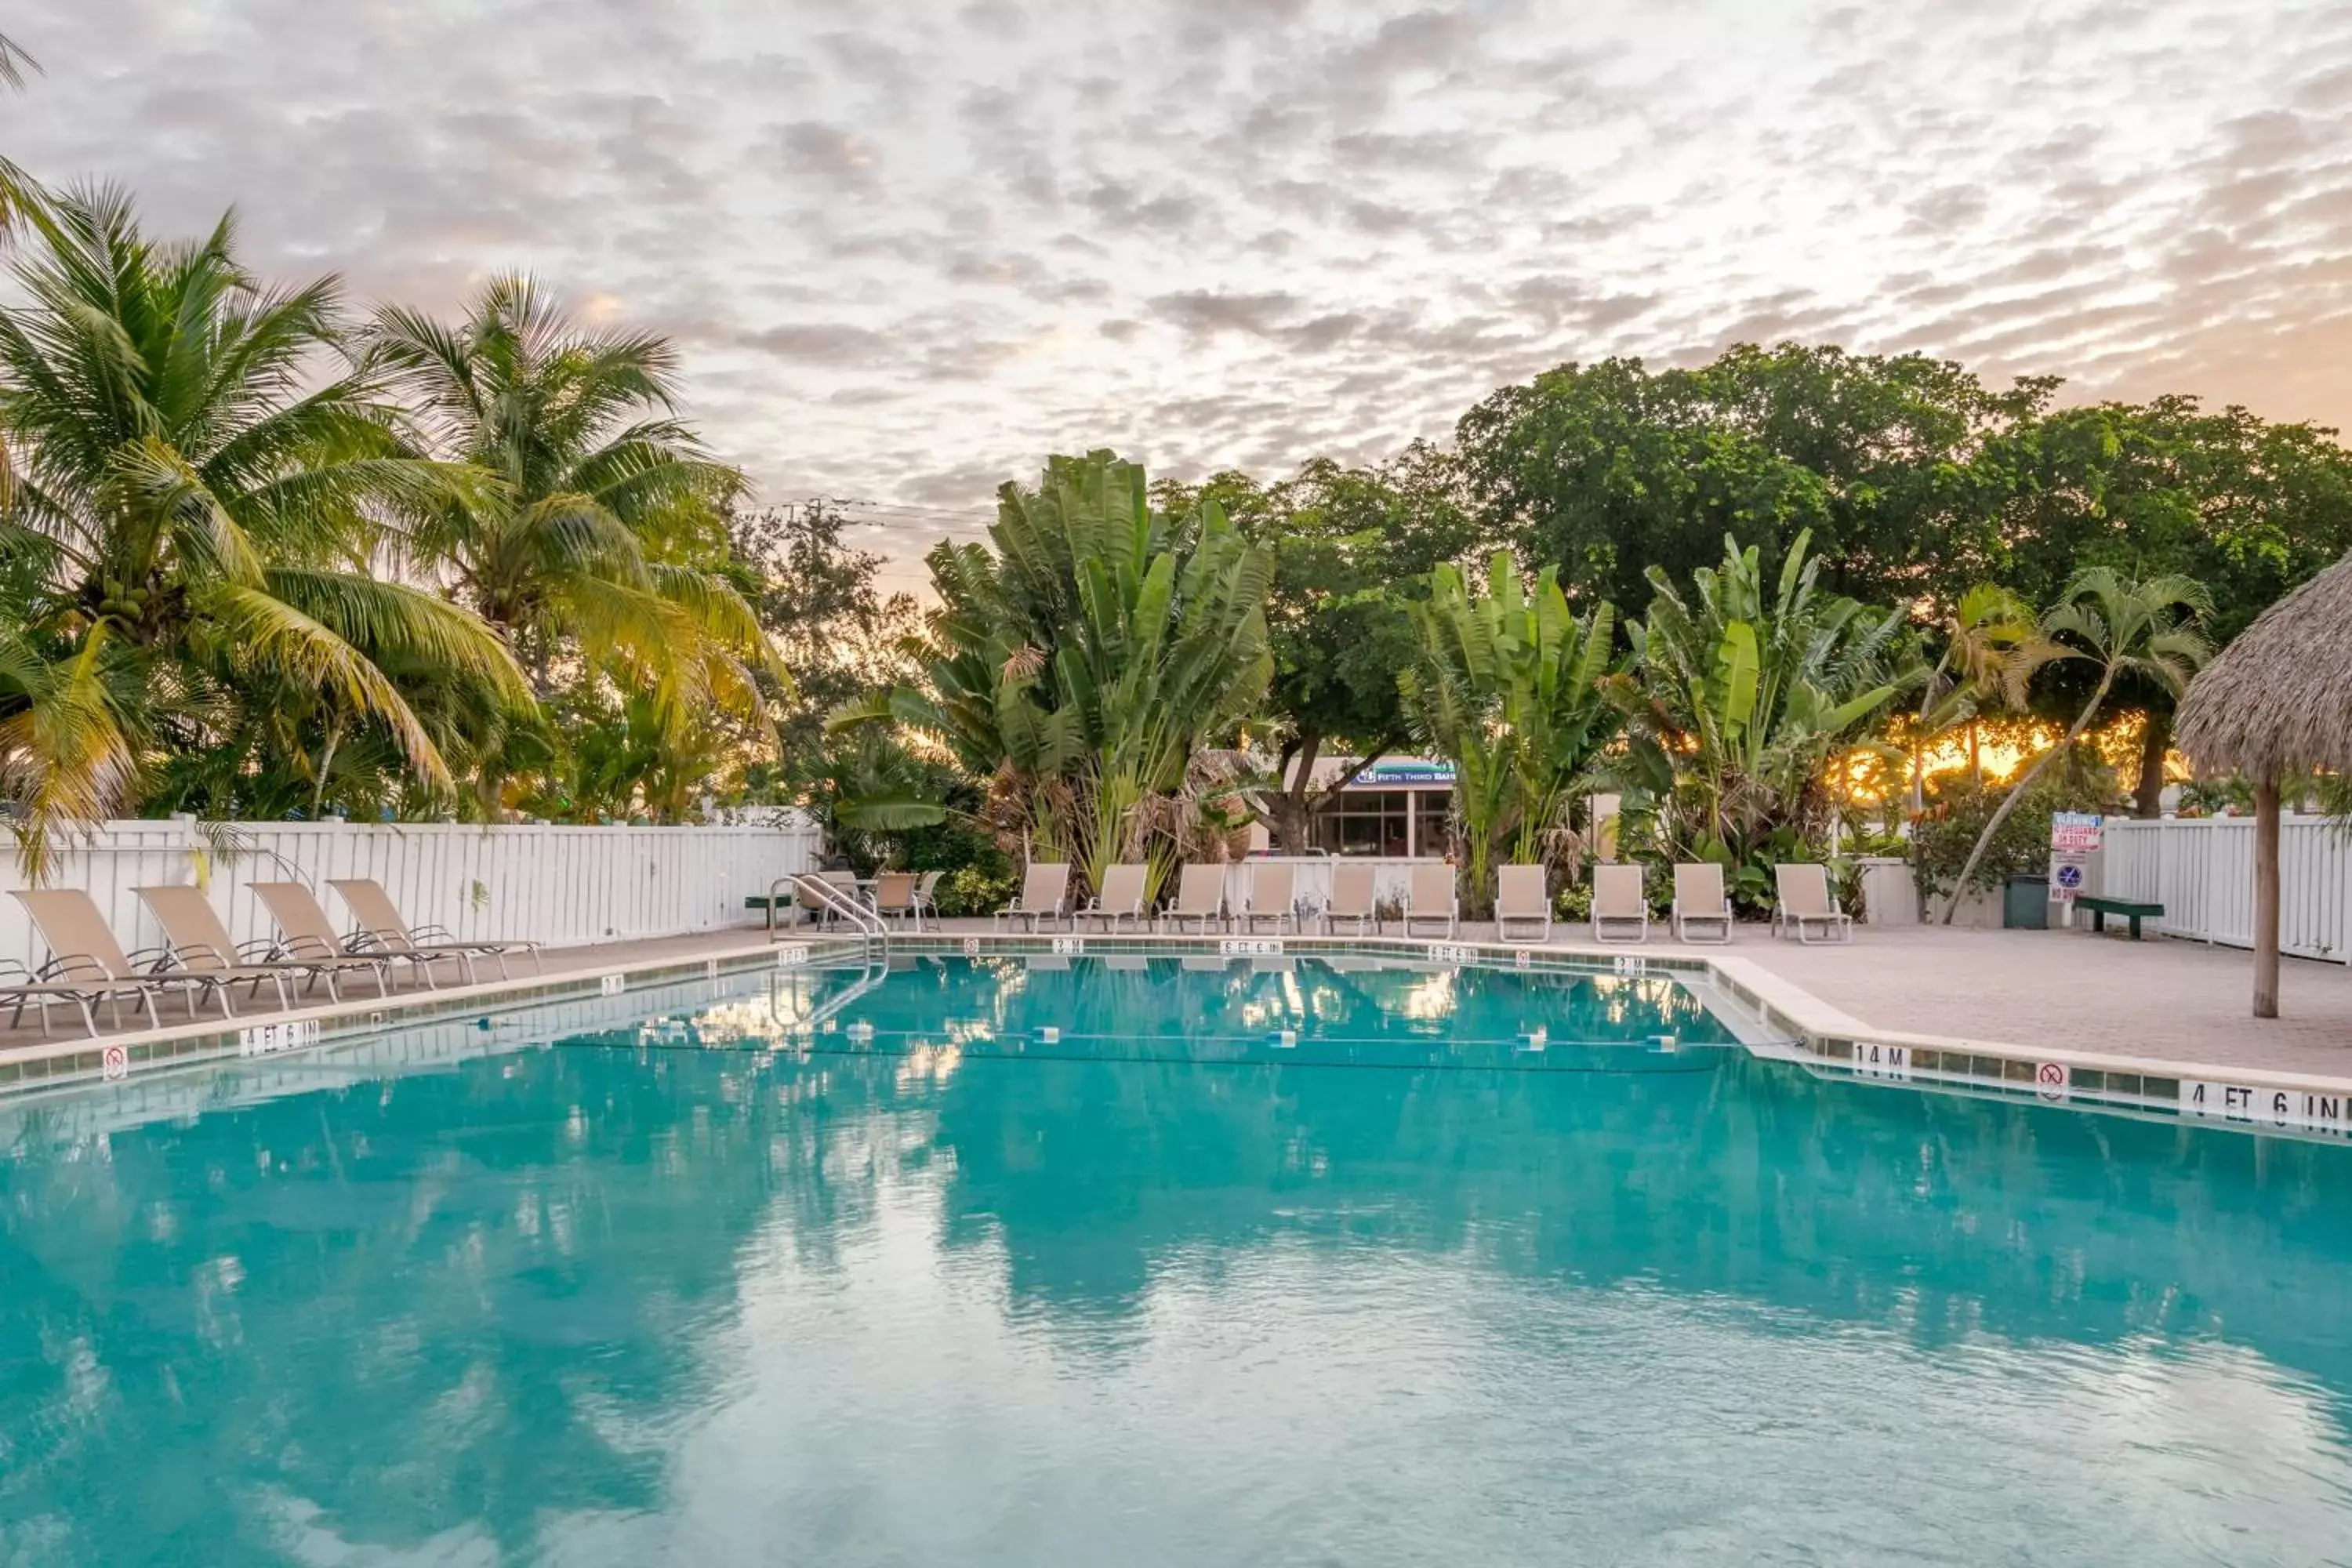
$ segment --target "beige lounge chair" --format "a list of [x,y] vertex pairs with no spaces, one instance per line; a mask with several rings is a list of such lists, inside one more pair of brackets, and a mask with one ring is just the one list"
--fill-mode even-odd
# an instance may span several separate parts
[[853,906],[862,908],[867,903],[855,872],[845,870],[825,870],[798,874],[794,879],[795,902],[799,909],[821,925],[830,925],[845,918],[841,905],[824,897],[823,891],[809,885],[812,880],[832,889]]
[[[1852,920],[1839,910],[1827,880],[1826,868],[1817,863],[1783,863],[1775,865],[1777,900],[1773,914],[1773,928],[1776,935],[1795,934],[1801,944],[1818,941],[1851,941]],[[1811,932],[1823,932],[1818,940]]]
[[1224,925],[1224,889],[1227,868],[1223,864],[1195,863],[1181,867],[1176,900],[1159,917],[1163,929],[1171,925],[1180,934],[1186,921],[1198,921],[1200,933],[1206,935],[1213,921],[1221,930]]
[[1536,942],[1549,942],[1553,912],[1547,889],[1547,871],[1542,865],[1514,865],[1499,868],[1496,910],[1497,939],[1504,942],[1514,941],[1512,927],[1533,923],[1537,929]]
[[1631,943],[1646,942],[1650,911],[1643,883],[1643,867],[1634,863],[1606,863],[1594,866],[1591,919],[1593,937],[1596,942],[1625,941],[1622,937],[1613,939],[1608,934],[1611,927],[1633,926]]
[[[64,981],[35,984],[24,964],[13,960],[0,960],[0,1003],[13,1004],[11,1026],[20,1026],[25,1007],[29,1004],[38,1008],[43,1037],[49,1037],[48,1008],[67,1002],[76,1005],[91,1037],[98,1036],[92,1005],[94,1000],[110,999],[114,1023],[120,1026],[120,995],[131,994],[146,1002],[152,994],[144,987],[126,987],[110,997],[106,990]],[[154,1016],[150,1000],[148,1016]]]
[[29,975],[28,985],[68,987],[82,998],[86,1019],[89,1018],[89,1003],[107,1000],[114,1022],[120,1026],[121,998],[135,996],[146,1009],[151,1024],[161,1026],[154,998],[159,992],[178,991],[185,994],[190,1018],[196,1017],[201,995],[217,995],[225,1017],[232,1015],[225,981],[207,976],[153,973],[153,965],[169,963],[162,952],[142,952],[138,958],[126,954],[89,893],[78,889],[16,889],[15,893],[52,952],[50,961]]
[[230,983],[251,980],[254,993],[264,977],[276,980],[281,1006],[290,1005],[289,980],[303,979],[307,991],[324,979],[331,1000],[340,1000],[337,975],[357,971],[373,974],[381,995],[385,992],[385,966],[379,959],[362,955],[299,959],[269,957],[276,944],[264,941],[237,946],[203,889],[181,884],[133,889],[163,928],[170,952],[178,968],[193,973],[213,973]]
[[1029,865],[1018,900],[996,914],[995,921],[1000,928],[1009,921],[1027,921],[1032,931],[1043,930],[1046,921],[1066,920],[1071,864],[1065,862]]
[[1451,939],[1459,932],[1459,910],[1455,868],[1446,864],[1425,864],[1412,867],[1403,912],[1404,935],[1413,937],[1417,923],[1442,922],[1444,935]]
[[[254,882],[249,887],[269,912],[280,933],[272,950],[274,957],[311,962],[353,956],[308,884],[298,882]],[[436,952],[414,954],[374,950],[364,955],[383,964],[387,976],[393,963],[406,963],[431,989],[436,984],[431,966],[437,962],[453,962],[471,979],[472,966],[463,954]]]
[[1287,862],[1263,862],[1249,866],[1249,880],[1244,908],[1238,918],[1244,931],[1255,931],[1261,922],[1271,922],[1274,933],[1279,933],[1286,921],[1294,932],[1298,930],[1295,889],[1295,867]]
[[1370,865],[1341,862],[1333,867],[1332,889],[1324,912],[1326,931],[1336,934],[1339,921],[1352,921],[1355,935],[1379,934],[1379,919],[1376,900],[1376,868]]
[[[1678,863],[1674,868],[1675,893],[1671,912],[1672,932],[1677,942],[1728,943],[1732,939],[1734,914],[1724,886],[1722,867],[1715,862]],[[1711,931],[1717,934],[1700,934]]]
[[1078,918],[1097,920],[1106,932],[1116,932],[1121,921],[1132,921],[1138,932],[1143,930],[1145,920],[1145,892],[1149,868],[1141,863],[1120,863],[1106,868],[1100,893],[1079,911]]
[[923,918],[927,913],[936,921],[938,918],[936,900],[937,889],[944,875],[943,870],[932,869],[923,873],[915,889],[914,898],[916,928],[919,931]]
[[871,908],[877,916],[885,919],[898,918],[919,926],[919,908],[916,897],[918,879],[911,872],[877,872],[872,887]]
[[490,958],[497,963],[501,978],[511,978],[507,962],[509,952],[530,956],[536,972],[544,973],[540,942],[525,939],[461,939],[439,925],[409,927],[386,890],[373,879],[331,879],[330,883],[359,921],[352,941],[347,944],[355,952],[384,952],[401,955],[443,952],[464,955],[470,980],[475,958]]

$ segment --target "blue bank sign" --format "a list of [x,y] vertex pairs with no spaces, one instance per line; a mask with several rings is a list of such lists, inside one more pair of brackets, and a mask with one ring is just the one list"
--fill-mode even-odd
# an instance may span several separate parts
[[1452,763],[1402,759],[1378,762],[1357,777],[1351,788],[1383,788],[1405,785],[1452,785],[1454,782],[1454,771]]

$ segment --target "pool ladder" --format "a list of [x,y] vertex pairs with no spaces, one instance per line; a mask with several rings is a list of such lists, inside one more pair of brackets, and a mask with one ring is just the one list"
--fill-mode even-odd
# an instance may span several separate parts
[[776,901],[787,885],[821,906],[825,911],[845,921],[858,931],[865,945],[865,953],[870,958],[877,947],[885,962],[888,954],[888,926],[878,915],[862,905],[835,884],[812,873],[798,873],[777,879],[770,887],[769,915],[773,941]]

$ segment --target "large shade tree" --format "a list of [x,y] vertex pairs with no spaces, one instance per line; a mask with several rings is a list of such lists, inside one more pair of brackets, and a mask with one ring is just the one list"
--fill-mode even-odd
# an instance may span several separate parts
[[[514,703],[528,701],[505,645],[478,620],[436,595],[375,572],[388,512],[455,504],[478,492],[473,475],[410,455],[379,383],[338,360],[339,289],[331,278],[295,288],[263,285],[237,262],[228,220],[192,243],[151,240],[119,191],[67,194],[31,211],[35,236],[13,270],[21,300],[0,311],[0,422],[10,431],[16,471],[4,528],[6,635],[0,645],[0,773],[23,812],[20,835],[35,860],[55,827],[135,805],[162,750],[187,755],[245,735],[263,749],[234,759],[231,773],[312,768],[306,747],[333,727],[380,733],[405,770],[436,790],[453,783],[446,760],[389,668],[400,666],[462,679]],[[253,721],[291,703],[312,721],[271,732]]]
[[[2055,604],[2084,568],[2105,567],[2130,580],[2185,576],[2210,595],[2206,632],[2225,644],[2283,595],[2352,549],[2352,458],[2330,429],[2264,420],[2241,406],[2208,409],[2193,397],[2166,395],[2143,405],[2108,404],[2056,411],[2023,423],[1987,444],[1975,469],[2000,522],[1992,574],[2034,604]],[[2158,814],[2177,690],[2168,682],[2136,669],[2119,674],[2103,706],[2109,716],[2132,712],[2143,720],[2134,808],[2143,817]],[[2041,689],[2049,718],[2064,724],[2098,679],[2089,665],[2072,661],[2053,670]]]
[[[1162,483],[1154,494],[1175,510],[1213,500],[1273,560],[1273,576],[1265,608],[1274,669],[1263,710],[1275,759],[1272,780],[1249,793],[1278,850],[1297,855],[1314,851],[1316,821],[1367,768],[1407,742],[1411,729],[1395,677],[1419,652],[1410,605],[1426,594],[1431,569],[1464,555],[1476,540],[1476,525],[1462,502],[1452,465],[1444,456],[1417,444],[1392,463],[1375,469],[1314,459],[1291,478],[1266,487],[1240,473],[1219,473],[1196,489]],[[1325,773],[1318,765],[1335,751],[1346,763]]]
[[1995,548],[1995,508],[1973,466],[1988,440],[2039,410],[2056,384],[2038,379],[1991,389],[1959,364],[1919,356],[1853,356],[1832,347],[1784,343],[1769,349],[1741,344],[1703,367],[1654,370],[1637,359],[1564,365],[1495,393],[1464,415],[1456,432],[1464,483],[1487,525],[1534,558],[1559,563],[1564,585],[1630,605],[1645,599],[1650,568],[1679,580],[1710,563],[1727,531],[1777,556],[1801,531],[1817,542],[1823,587],[1870,603],[1899,603],[1937,591],[1953,594],[1985,574]]

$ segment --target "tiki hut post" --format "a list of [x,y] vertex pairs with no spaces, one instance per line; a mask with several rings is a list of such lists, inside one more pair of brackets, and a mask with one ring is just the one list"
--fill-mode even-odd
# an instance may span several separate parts
[[2179,710],[2175,742],[2202,773],[2238,773],[2252,781],[2255,796],[2253,1016],[2278,1016],[2282,784],[2288,774],[2315,771],[2352,772],[2352,557],[2346,557],[2272,605],[2201,671],[2189,687]]

